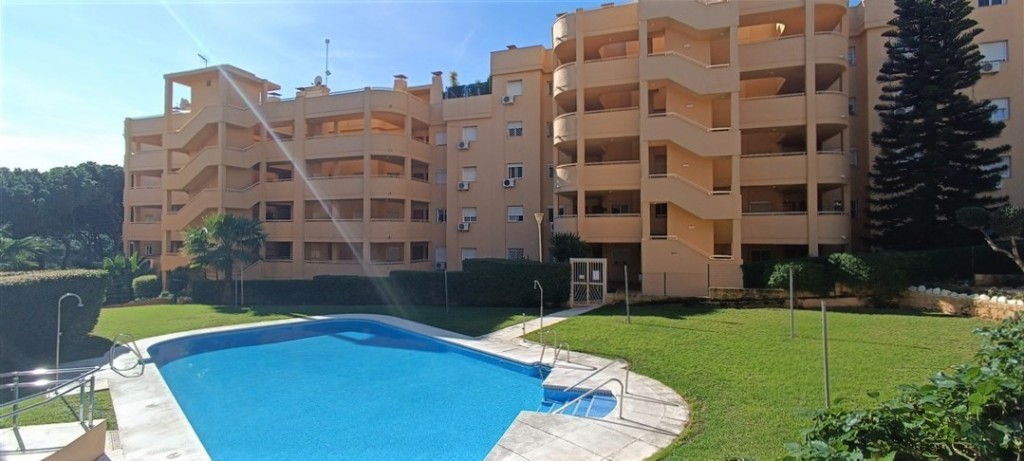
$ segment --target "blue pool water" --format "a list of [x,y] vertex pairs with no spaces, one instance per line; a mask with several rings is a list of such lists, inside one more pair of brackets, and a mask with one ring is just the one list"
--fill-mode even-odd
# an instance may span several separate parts
[[[313,322],[190,337],[159,343],[148,350],[210,456],[216,461],[270,459],[334,460],[339,459],[413,459],[478,460],[484,458],[521,410],[550,411],[577,395],[545,391],[541,385],[543,370],[511,362],[372,321],[341,320]],[[585,402],[594,417],[610,411],[606,401]]]

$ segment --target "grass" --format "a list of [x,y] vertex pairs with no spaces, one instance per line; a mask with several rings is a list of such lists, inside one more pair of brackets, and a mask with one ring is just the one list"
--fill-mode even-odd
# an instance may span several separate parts
[[[73,422],[78,421],[76,414],[80,411],[79,398],[76,390],[65,396],[66,403],[58,401],[30,410],[19,416],[19,426],[23,426],[64,422]],[[94,420],[107,419],[107,430],[117,430],[117,425],[115,414],[113,410],[109,391],[104,390],[95,392]],[[11,418],[0,419],[0,428],[10,428],[13,422]],[[30,400],[20,406],[23,408],[43,400],[46,397],[41,396]],[[4,409],[5,413],[11,409]]]
[[[627,358],[635,371],[661,381],[681,394],[692,406],[691,425],[679,443],[660,453],[664,459],[724,459],[734,457],[774,458],[785,453],[784,444],[799,439],[801,429],[811,426],[813,412],[824,407],[820,311],[796,311],[796,339],[789,339],[790,316],[786,309],[714,309],[706,307],[633,306],[631,324],[626,323],[623,306],[609,306],[555,325],[560,340],[568,342],[572,349],[600,355]],[[879,391],[881,400],[895,395],[898,383],[923,383],[929,375],[949,366],[967,361],[979,347],[980,339],[971,334],[973,328],[987,324],[976,319],[862,310],[857,313],[830,312],[828,316],[832,407],[862,408],[875,402],[866,392]]]

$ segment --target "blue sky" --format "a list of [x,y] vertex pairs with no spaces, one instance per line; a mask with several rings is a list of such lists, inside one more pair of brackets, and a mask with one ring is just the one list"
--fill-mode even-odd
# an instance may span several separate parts
[[123,163],[123,118],[157,114],[162,110],[164,74],[203,66],[197,54],[205,54],[212,64],[230,63],[282,85],[287,96],[294,87],[307,84],[324,69],[324,38],[330,38],[330,87],[335,90],[391,85],[394,73],[406,74],[414,85],[429,82],[430,72],[456,70],[464,83],[488,77],[490,52],[510,44],[551,46],[550,26],[558,12],[597,7],[603,1],[349,1],[303,2],[259,1],[127,2],[104,0],[83,2],[39,0],[23,1],[0,0],[0,167],[45,169],[89,161],[111,164]]

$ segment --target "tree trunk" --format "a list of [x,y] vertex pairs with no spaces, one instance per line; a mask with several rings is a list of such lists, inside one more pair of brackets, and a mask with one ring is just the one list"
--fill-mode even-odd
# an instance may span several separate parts
[[69,260],[71,251],[71,244],[70,239],[66,238],[62,238],[61,241],[64,250],[61,265],[61,269],[67,269],[69,264]]
[[223,272],[225,272],[224,283],[222,291],[222,304],[228,306],[234,305],[234,294],[233,275],[231,269],[228,269]]

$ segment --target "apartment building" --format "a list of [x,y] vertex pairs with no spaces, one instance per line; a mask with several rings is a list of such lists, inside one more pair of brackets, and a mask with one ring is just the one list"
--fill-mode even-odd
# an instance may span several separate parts
[[[1011,204],[1024,207],[1024,116],[1024,45],[1024,30],[1019,26],[1024,19],[1024,5],[1020,1],[1000,0],[972,0],[974,8],[971,16],[984,31],[975,40],[984,56],[980,81],[967,92],[974,100],[989,100],[998,107],[992,119],[1004,121],[1006,127],[999,139],[990,141],[988,145],[1011,144],[1011,151],[1003,156],[1003,161],[1009,168],[1004,175],[1000,193],[1009,196]],[[878,149],[871,145],[870,133],[881,129],[881,122],[874,108],[882,91],[876,77],[887,56],[883,45],[888,39],[881,34],[892,27],[887,24],[895,15],[894,0],[870,0],[850,9],[850,44],[848,52],[849,70],[854,83],[850,89],[850,124],[856,161],[852,171],[853,194],[851,208],[854,233],[863,234],[866,224],[865,215],[862,211],[867,209],[868,174]]]
[[[709,286],[742,286],[741,263],[747,261],[825,254],[849,249],[863,214],[866,175],[873,153],[867,136],[879,123],[871,110],[879,91],[873,77],[885,56],[880,34],[892,12],[892,0],[849,8],[846,0],[643,1],[559,14],[552,25],[552,46],[513,47],[492,53],[489,82],[446,88],[438,71],[426,85],[410,86],[405,75],[396,75],[393,87],[334,92],[318,81],[283,99],[280,86],[236,67],[224,65],[165,75],[165,104],[161,116],[126,119],[125,249],[155,259],[163,272],[187,263],[180,251],[183,229],[213,212],[232,212],[262,220],[269,235],[264,261],[240,270],[247,279],[310,278],[320,274],[385,275],[394,270],[461,270],[462,260],[481,257],[538,259],[552,232],[577,232],[598,257],[607,258],[610,282],[638,284],[647,294],[703,295]],[[1021,111],[1021,31],[1010,26],[1021,14],[1021,4],[999,5],[1000,0],[977,0],[988,4],[975,13],[985,30],[983,48],[998,70],[985,73],[976,97],[1005,101],[1008,129],[1003,141],[1024,147],[1024,132],[1008,114]],[[1004,186],[1021,203],[1020,163],[1006,158],[1013,167]]]

